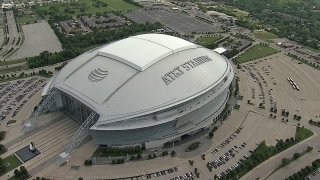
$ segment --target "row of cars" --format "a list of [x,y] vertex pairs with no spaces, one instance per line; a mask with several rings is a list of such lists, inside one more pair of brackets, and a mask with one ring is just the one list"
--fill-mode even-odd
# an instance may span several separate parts
[[[0,114],[0,120],[4,120],[9,113],[14,109],[15,109],[12,115],[13,118],[20,110],[25,103],[37,92],[42,88],[44,87],[45,83],[45,79],[34,77],[34,78],[18,80],[13,82],[9,82],[2,85],[3,87],[2,91],[0,93],[0,109],[2,109],[2,111]],[[29,94],[28,98],[27,98],[22,101],[22,99]],[[22,102],[20,103],[21,100]]]
[[[311,173],[312,174],[308,176],[304,179],[306,180],[315,179],[318,179],[314,176],[318,176],[316,175],[320,174],[320,168],[317,169],[317,170]],[[315,177],[312,177],[313,176]]]
[[[12,117],[15,117],[20,110],[33,95],[35,94],[46,85],[45,83],[45,79],[40,79],[38,80],[26,89],[25,89],[21,95],[19,95],[19,99],[20,99],[18,102],[22,99],[28,94],[30,95],[15,109],[15,110],[12,115]],[[30,93],[31,91],[31,95]]]
[[224,142],[219,145],[220,146],[211,152],[213,154],[218,151],[218,148],[220,148],[220,149],[223,148],[228,144],[240,133],[243,128],[243,126],[241,126],[231,135],[229,136],[231,137],[226,138],[228,139],[224,141]]
[[165,175],[168,173],[169,174],[179,171],[179,168],[178,167],[174,167],[172,168],[171,168],[164,170],[148,174],[141,176],[141,179],[143,180],[147,179],[151,179],[153,177],[157,177]]
[[173,178],[169,179],[172,180],[194,180],[194,173],[192,172],[188,172],[184,174],[183,175],[177,176]]
[[[230,149],[225,153],[221,156],[215,160],[211,162],[209,162],[208,166],[215,168],[215,169],[220,166],[224,164],[228,161],[236,156],[236,154],[244,148],[245,148],[246,144],[245,142],[240,145],[241,146],[236,146],[236,145]],[[215,149],[214,153],[216,151]],[[236,166],[237,168],[237,165]]]
[[[215,179],[225,179],[225,177],[229,174],[230,174],[234,171],[235,171],[237,167],[246,161],[249,157],[248,155],[244,155],[243,157],[239,159],[240,160],[228,168],[225,172],[221,172],[220,174],[216,174],[215,177]],[[250,152],[252,152],[251,150]]]

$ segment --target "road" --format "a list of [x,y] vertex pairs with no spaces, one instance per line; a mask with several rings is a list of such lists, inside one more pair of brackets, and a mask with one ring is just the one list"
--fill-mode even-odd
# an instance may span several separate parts
[[[280,153],[272,157],[252,170],[240,179],[246,180],[244,179],[254,179],[258,178],[263,179],[270,179],[266,177],[268,177],[274,169],[280,165],[283,158],[292,158],[294,153],[299,152],[301,152],[307,148],[307,146],[317,145],[314,151],[315,151],[320,148],[319,147],[319,140],[320,128],[315,127],[311,127],[312,130],[315,134],[311,137],[299,143]],[[296,172],[292,171],[291,174],[295,173]]]
[[[0,50],[0,54],[2,55],[7,52],[12,48],[16,48],[16,42],[17,42],[19,37],[19,33],[17,27],[13,12],[14,11],[6,11],[7,24],[8,30],[7,34],[8,33],[7,37],[9,37],[9,41],[8,41],[7,45],[4,46],[2,50]],[[3,57],[0,58],[3,59]]]

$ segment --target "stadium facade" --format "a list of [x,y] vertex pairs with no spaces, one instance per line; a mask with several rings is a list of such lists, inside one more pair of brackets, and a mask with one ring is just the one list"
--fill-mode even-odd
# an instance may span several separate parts
[[71,61],[49,81],[43,92],[44,97],[53,88],[59,90],[59,95],[55,97],[55,104],[53,109],[64,111],[76,121],[81,124],[93,111],[98,114],[90,129],[90,133],[95,142],[100,145],[119,146],[134,146],[139,145],[148,148],[162,147],[165,143],[180,139],[184,135],[190,135],[215,123],[225,106],[229,96],[229,86],[234,76],[234,71],[228,59],[213,51],[176,37],[160,34],[144,34],[131,37],[94,49],[79,56]]

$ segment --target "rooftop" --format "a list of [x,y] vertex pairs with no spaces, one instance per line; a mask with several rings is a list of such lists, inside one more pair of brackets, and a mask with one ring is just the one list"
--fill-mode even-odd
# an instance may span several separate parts
[[[161,34],[146,34],[144,35],[139,35],[130,37],[105,46],[98,51],[98,54],[107,57],[114,59],[132,67],[139,71],[143,71],[153,64],[166,57],[180,51],[192,48],[196,48],[198,46],[185,40],[170,36]],[[143,53],[141,53],[141,49],[144,49]]]

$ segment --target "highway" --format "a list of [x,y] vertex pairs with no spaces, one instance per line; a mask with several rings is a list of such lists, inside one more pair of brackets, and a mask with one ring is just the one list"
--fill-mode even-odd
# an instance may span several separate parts
[[2,61],[4,59],[3,54],[7,52],[12,48],[16,48],[16,42],[17,42],[19,37],[19,33],[17,27],[13,12],[14,11],[6,11],[6,15],[8,31],[7,33],[8,33],[9,40],[7,44],[7,45],[4,46],[2,50],[0,50],[1,58]]

